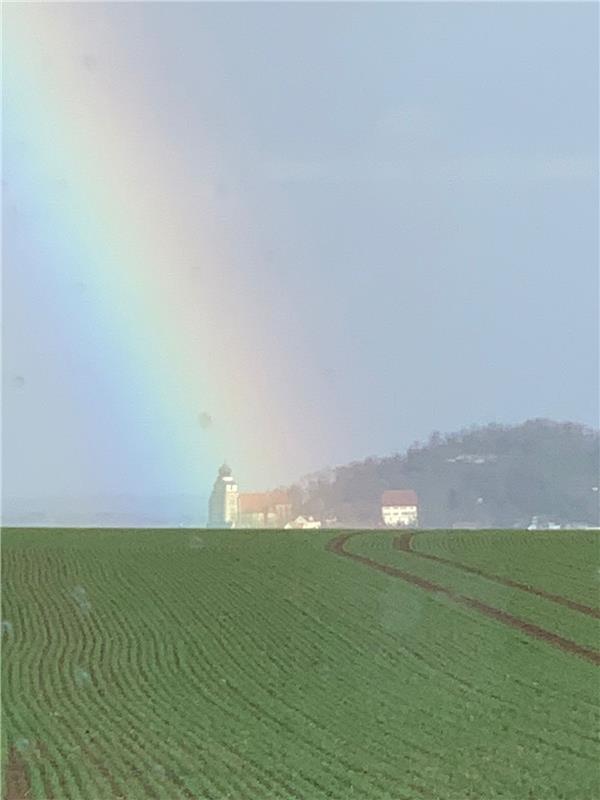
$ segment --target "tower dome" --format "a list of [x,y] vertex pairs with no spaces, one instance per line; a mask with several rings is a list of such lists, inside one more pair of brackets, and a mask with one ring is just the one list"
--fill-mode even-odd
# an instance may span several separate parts
[[220,468],[218,473],[219,477],[223,478],[224,477],[231,477],[232,473],[232,471],[230,467],[224,462]]

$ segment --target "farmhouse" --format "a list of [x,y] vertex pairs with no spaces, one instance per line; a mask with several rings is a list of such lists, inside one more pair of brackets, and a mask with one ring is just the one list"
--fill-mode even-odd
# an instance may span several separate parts
[[408,489],[401,490],[388,490],[383,493],[381,500],[381,506],[382,518],[385,525],[389,527],[415,527],[418,523],[418,499],[414,490]]

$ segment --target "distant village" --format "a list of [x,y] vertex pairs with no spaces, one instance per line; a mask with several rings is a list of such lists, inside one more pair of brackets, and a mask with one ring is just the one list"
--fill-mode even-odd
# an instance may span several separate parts
[[[315,529],[336,527],[337,521],[335,517],[320,520],[310,516],[294,516],[291,498],[286,490],[278,490],[260,493],[241,493],[230,468],[226,463],[220,467],[209,499],[208,520],[207,527],[222,529],[232,528],[245,529]],[[384,491],[381,498],[381,526],[396,528],[411,528],[418,527],[418,499],[415,491],[410,488]]]
[[[209,500],[207,527],[217,529],[282,529],[287,530],[310,529],[334,529],[342,525],[335,516],[325,516],[322,520],[308,514],[299,515],[295,512],[290,492],[284,489],[262,492],[245,493],[240,491],[231,469],[226,463],[219,470]],[[379,504],[375,511],[379,520],[378,526],[382,528],[418,528],[420,524],[420,511],[418,493],[410,487],[384,490],[379,498]],[[538,515],[531,518],[529,524],[512,527],[525,527],[531,531],[594,528],[598,526],[582,523],[558,524],[550,518]],[[480,523],[465,520],[452,523],[449,527],[462,530],[486,527]],[[470,460],[465,456],[459,456],[451,460],[478,464],[493,460],[494,456],[486,458],[479,456]]]

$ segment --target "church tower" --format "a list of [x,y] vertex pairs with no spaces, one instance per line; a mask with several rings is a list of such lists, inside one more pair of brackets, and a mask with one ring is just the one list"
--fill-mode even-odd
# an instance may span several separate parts
[[238,486],[232,476],[232,472],[228,465],[224,463],[220,468],[209,499],[208,520],[207,528],[233,528],[237,525],[239,510],[239,495]]

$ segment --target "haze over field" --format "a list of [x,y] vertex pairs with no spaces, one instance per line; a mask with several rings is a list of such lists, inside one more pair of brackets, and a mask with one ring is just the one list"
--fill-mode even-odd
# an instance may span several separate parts
[[4,11],[3,266],[3,518],[40,513],[46,520],[109,521],[126,511],[128,524],[187,520],[204,501],[218,465],[227,458],[243,487],[260,489],[288,483],[323,467],[405,450],[413,440],[471,425],[541,417],[598,426],[598,7],[593,4],[301,4],[9,4]]

